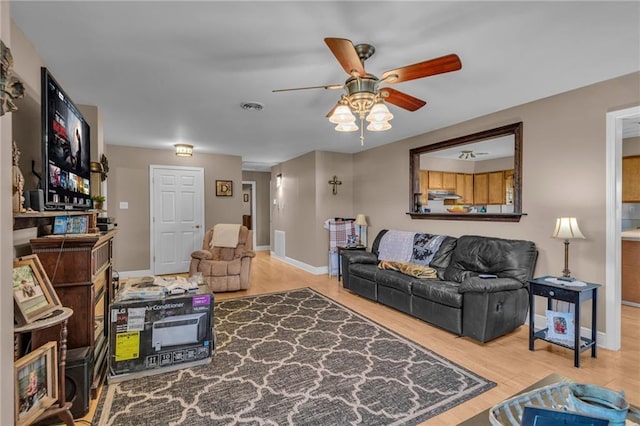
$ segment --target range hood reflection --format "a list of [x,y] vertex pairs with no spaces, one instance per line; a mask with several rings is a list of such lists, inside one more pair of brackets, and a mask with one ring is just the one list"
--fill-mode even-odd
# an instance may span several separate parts
[[451,191],[445,190],[428,190],[428,200],[455,200],[460,199],[463,197]]

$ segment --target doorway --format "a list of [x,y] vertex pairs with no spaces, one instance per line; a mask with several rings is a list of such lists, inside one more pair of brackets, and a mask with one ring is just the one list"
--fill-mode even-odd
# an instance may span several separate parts
[[606,152],[606,284],[605,288],[606,300],[606,321],[605,332],[606,340],[603,346],[612,350],[619,350],[621,346],[621,227],[622,219],[621,215],[622,199],[621,187],[622,177],[622,144],[624,125],[624,120],[635,118],[640,119],[640,106],[607,113],[606,118],[607,138]]
[[[252,240],[254,250],[256,249],[257,235],[258,231],[257,226],[258,226],[256,200],[256,181],[242,181],[243,203],[243,224],[253,231],[253,236]],[[245,224],[245,216],[249,216],[248,220],[249,220],[248,224]]]
[[157,166],[151,165],[150,170],[151,191],[150,189],[151,259],[150,264],[154,275],[181,273],[188,271],[192,252],[200,248],[204,231],[204,168],[199,168],[168,166]]

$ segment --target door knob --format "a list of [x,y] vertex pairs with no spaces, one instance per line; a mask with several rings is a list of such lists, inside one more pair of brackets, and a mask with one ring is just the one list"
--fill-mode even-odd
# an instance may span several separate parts
[[200,228],[200,225],[195,225],[195,228],[198,229]]

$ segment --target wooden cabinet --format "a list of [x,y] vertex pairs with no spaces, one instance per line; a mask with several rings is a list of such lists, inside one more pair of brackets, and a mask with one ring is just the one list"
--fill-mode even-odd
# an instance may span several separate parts
[[454,190],[456,187],[456,173],[450,172],[432,171],[428,171],[428,189],[443,189]]
[[474,204],[478,205],[483,204],[488,204],[489,198],[488,186],[489,184],[489,177],[487,173],[474,174]]
[[456,173],[456,188],[455,192],[463,198],[456,200],[456,204],[460,204],[467,205],[474,204],[474,178],[473,174]]
[[[93,377],[91,398],[96,398],[98,388],[106,376],[108,345],[108,324],[104,315],[114,295],[114,289],[112,283],[112,263],[113,241],[116,231],[111,231],[105,234],[53,236],[31,239],[31,251],[38,256],[63,305],[73,309],[74,315],[69,319],[67,340],[69,349],[91,346],[93,353]],[[52,328],[44,332],[35,333],[32,337],[34,345],[51,340],[56,340],[56,333],[60,331]]]
[[505,204],[504,174],[502,170],[501,171],[488,173],[488,204],[492,204],[496,205]]
[[514,176],[514,169],[506,170],[504,172],[505,199],[505,204],[510,205],[514,203],[514,189],[515,185]]
[[428,191],[429,185],[428,187],[429,182],[428,175],[429,177],[429,172],[425,170],[420,170],[419,173],[420,182],[419,183],[419,191],[421,194],[420,198],[421,202],[421,205],[428,205]]
[[640,203],[640,156],[630,156],[622,158],[622,203]]
[[622,246],[621,250],[622,256],[621,280],[622,286],[622,300],[625,301],[640,304],[640,241],[626,240],[622,240]]

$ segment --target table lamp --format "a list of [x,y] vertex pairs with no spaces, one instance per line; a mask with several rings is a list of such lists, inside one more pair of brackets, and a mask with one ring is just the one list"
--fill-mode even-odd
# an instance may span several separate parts
[[564,239],[565,250],[564,261],[564,268],[562,272],[563,273],[562,277],[557,278],[564,281],[574,281],[576,278],[571,277],[569,268],[568,267],[568,259],[569,239],[585,239],[585,236],[581,232],[578,226],[577,219],[574,217],[562,217],[556,219],[556,225],[551,237],[555,238]]
[[357,246],[363,246],[361,238],[363,232],[362,228],[368,226],[365,215],[363,214],[358,214],[356,217],[355,226],[356,224],[359,228],[358,241]]

